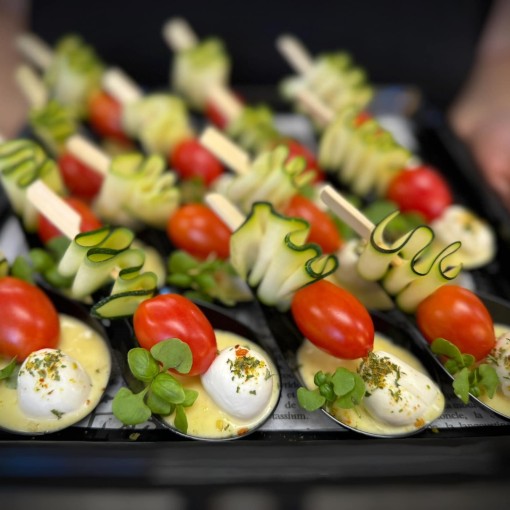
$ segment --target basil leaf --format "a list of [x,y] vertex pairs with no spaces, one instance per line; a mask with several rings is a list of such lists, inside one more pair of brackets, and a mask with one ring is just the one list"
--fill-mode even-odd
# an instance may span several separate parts
[[174,425],[177,429],[178,430],[184,433],[187,433],[188,425],[187,418],[184,409],[182,405],[177,405],[176,408],[176,413],[174,421]]
[[463,366],[468,368],[472,366],[475,362],[475,357],[470,354],[462,354],[462,356]]
[[492,399],[499,385],[499,378],[495,369],[495,368],[487,364],[482,364],[478,366],[479,380],[479,384],[486,390],[488,397]]
[[452,386],[457,397],[460,398],[463,403],[467,404],[469,400],[469,392],[470,388],[469,377],[469,372],[467,368],[463,368],[460,372],[457,373],[453,382]]
[[445,339],[441,338],[437,338],[432,342],[431,347],[432,350],[435,354],[444,355],[459,362],[462,365],[464,365],[461,353],[459,349],[453,344]]
[[148,351],[142,348],[133,348],[128,353],[128,364],[131,371],[135,378],[143,382],[149,383],[159,372],[159,368],[158,364]]
[[199,266],[199,261],[187,253],[183,251],[178,250],[171,254],[168,260],[168,268],[170,273],[185,273]]
[[297,391],[297,396],[299,405],[304,409],[308,411],[314,411],[320,408],[325,404],[326,398],[320,394],[318,390],[311,391],[303,387],[299,387]]
[[166,372],[162,372],[155,377],[150,387],[155,394],[162,399],[170,403],[177,404],[181,404],[185,399],[185,392],[181,385],[176,379]]
[[348,394],[354,389],[355,385],[354,374],[350,371],[345,368],[341,367],[342,368],[337,368],[331,379],[334,386],[334,391],[336,396],[340,397],[344,396]]
[[2,380],[10,378],[13,374],[17,365],[16,358],[13,358],[8,364],[1,369],[0,370],[0,380]]
[[197,398],[199,393],[195,390],[191,390],[184,388],[185,398],[181,405],[184,407],[189,407],[193,405]]
[[163,416],[167,416],[172,414],[175,409],[175,405],[166,401],[150,390],[147,397],[146,403],[153,413]]
[[187,288],[191,285],[192,281],[193,281],[191,277],[185,274],[180,274],[175,273],[177,274],[172,274],[167,276],[167,283],[171,285],[173,285],[180,288]]
[[192,366],[192,353],[188,344],[176,338],[172,338],[163,341],[156,344],[152,347],[150,352],[154,358],[162,363],[164,371],[174,367],[179,373],[185,374],[189,372]]
[[122,387],[116,394],[112,402],[112,411],[116,418],[126,425],[134,425],[143,423],[151,417],[151,410],[144,402],[145,390],[137,394],[133,394],[130,389]]

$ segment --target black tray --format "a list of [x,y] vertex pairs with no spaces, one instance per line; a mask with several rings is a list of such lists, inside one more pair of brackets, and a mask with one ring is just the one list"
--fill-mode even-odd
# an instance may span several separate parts
[[[510,473],[510,422],[500,421],[492,425],[433,428],[411,438],[393,440],[368,438],[340,428],[289,430],[264,429],[232,443],[211,444],[188,440],[157,426],[139,429],[100,427],[73,427],[47,436],[27,437],[0,432],[0,483],[14,486],[41,483],[57,486],[64,480],[73,487],[86,484],[132,487],[172,486],[184,488],[193,486],[212,487],[236,484],[247,486],[263,484],[268,487],[299,482],[302,492],[283,492],[292,501],[308,487],[323,483],[349,484],[354,483],[384,484],[441,483],[448,481],[482,480],[495,482],[506,479]],[[510,300],[510,270],[504,264],[510,254],[509,215],[493,194],[486,188],[466,150],[448,129],[441,114],[428,105],[422,105],[414,117],[422,159],[442,168],[453,187],[457,201],[467,205],[494,224],[498,237],[498,255],[495,261],[482,270],[473,272],[477,287],[484,292]],[[241,305],[230,311],[235,317],[249,325],[255,325],[260,333],[271,337],[271,333],[261,321],[263,316],[258,305]],[[0,200],[0,230],[12,215],[3,196]],[[297,385],[290,374],[288,379],[283,378],[283,392],[294,393]],[[459,402],[450,412],[463,413],[463,406]],[[120,378],[118,368],[114,367],[115,375]],[[279,362],[286,367],[282,357]]]

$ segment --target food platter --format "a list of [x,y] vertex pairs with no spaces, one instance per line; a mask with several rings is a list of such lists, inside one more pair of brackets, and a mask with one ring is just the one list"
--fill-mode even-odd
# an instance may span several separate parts
[[[133,427],[124,426],[112,415],[111,404],[116,391],[124,384],[120,360],[125,354],[119,346],[126,329],[106,320],[103,325],[111,339],[114,356],[110,385],[101,403],[91,415],[77,425],[53,434],[28,437],[0,431],[0,446],[4,453],[0,474],[14,480],[21,475],[11,459],[18,455],[26,455],[33,459],[58,459],[46,477],[61,476],[65,465],[68,477],[98,479],[103,469],[106,476],[111,477],[121,461],[125,469],[115,477],[124,484],[132,477],[140,476],[147,484],[155,479],[162,483],[188,484],[192,480],[213,484],[237,481],[275,481],[280,476],[299,481],[313,481],[321,477],[338,480],[356,479],[362,477],[416,477],[425,474],[432,480],[448,475],[504,476],[501,460],[510,448],[510,422],[483,409],[473,402],[465,406],[453,395],[448,378],[441,378],[448,403],[443,414],[431,427],[412,438],[389,440],[363,437],[339,426],[320,413],[310,413],[301,409],[297,403],[296,391],[299,386],[276,342],[278,326],[268,324],[262,308],[256,303],[236,305],[225,312],[252,329],[270,346],[281,371],[282,389],[280,402],[273,415],[258,431],[232,444],[215,445],[189,440],[171,432],[156,421]],[[488,267],[472,272],[476,289],[503,299],[510,299],[510,276],[507,263],[510,247],[506,230],[509,214],[483,184],[463,147],[447,129],[440,113],[423,103],[410,119],[422,157],[441,167],[451,182],[458,199],[489,220],[497,232],[498,256]],[[0,245],[5,252],[24,250],[24,236],[3,195],[1,203]],[[277,117],[279,124],[305,143],[313,145],[313,130],[297,114],[285,113]],[[191,476],[182,465],[190,465],[200,461],[203,467]],[[270,462],[274,466],[278,458],[285,468],[285,475],[278,475],[278,469],[266,470]],[[35,465],[24,473],[23,477],[36,478],[42,475]],[[423,464],[427,455],[435,460],[435,472]],[[110,463],[98,470],[98,457],[105,457]],[[456,447],[463,453],[453,461],[449,456]],[[76,454],[85,461],[79,467],[71,460]],[[412,468],[403,460],[413,458]],[[144,470],[153,462],[150,474]],[[357,466],[352,463],[355,457],[360,460]]]

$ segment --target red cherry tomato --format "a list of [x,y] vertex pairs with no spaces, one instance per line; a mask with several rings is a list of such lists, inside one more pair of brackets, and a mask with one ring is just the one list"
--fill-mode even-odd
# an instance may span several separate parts
[[177,145],[169,157],[169,164],[177,173],[182,179],[201,178],[206,185],[209,185],[224,172],[224,167],[214,155],[201,145],[199,141],[195,139],[186,139]]
[[[101,222],[87,204],[79,198],[73,197],[66,197],[64,199],[66,203],[79,213],[82,219],[80,226],[80,231],[83,232],[94,230],[102,226]],[[61,231],[42,215],[38,214],[38,235],[41,241],[46,244],[52,239],[62,235]]]
[[291,312],[295,322],[302,334],[319,348],[334,356],[344,359],[354,359],[366,356],[373,349],[374,335],[374,326],[370,315],[364,306],[353,295],[332,283],[326,280],[320,280],[298,290],[294,295],[291,306]]
[[390,183],[386,193],[386,198],[393,201],[398,204],[399,208],[402,212],[417,212],[422,214],[429,222],[440,216],[447,207],[452,204],[453,200],[449,185],[437,170],[429,166],[423,165],[415,168],[405,169],[396,175]]
[[64,152],[58,159],[58,165],[65,185],[70,194],[89,202],[96,196],[100,189],[103,181],[103,175],[84,164],[69,153]]
[[214,253],[218,258],[227,259],[230,254],[230,241],[231,231],[225,224],[213,211],[203,204],[187,204],[177,209],[170,217],[167,226],[167,234],[172,243],[178,248],[186,251],[192,255],[197,257],[203,259]]
[[135,335],[141,347],[148,349],[160,341],[171,338],[177,338],[188,344],[192,352],[193,360],[192,367],[188,375],[196,375],[204,373],[217,355],[217,347],[215,334],[213,328],[204,314],[193,302],[182,296],[175,294],[163,294],[144,301],[139,305],[133,316],[133,320]]
[[496,342],[493,321],[487,309],[481,300],[472,292],[465,288],[453,285],[444,285],[423,300],[418,307],[416,313],[417,324],[420,330],[430,344],[437,338],[443,338],[457,346],[462,353],[473,355],[478,360],[485,358],[493,348]]
[[124,132],[122,125],[122,105],[110,95],[103,91],[99,91],[91,96],[89,103],[88,120],[93,130],[99,135],[103,137],[113,139],[122,142],[129,142],[129,139]]
[[303,157],[306,161],[307,166],[306,167],[307,170],[312,170],[316,173],[313,182],[321,182],[325,180],[325,172],[320,168],[316,159],[312,152],[309,149],[298,142],[292,139],[286,139],[286,140],[278,142],[278,145],[284,144],[288,147],[289,151],[289,159],[299,156]]
[[58,314],[52,302],[43,291],[36,286],[14,277],[7,276],[0,279],[0,344],[0,355],[9,358],[16,357],[20,363],[32,352],[45,348],[56,348],[59,340],[60,330],[60,324]]
[[293,217],[298,217],[307,220],[312,227],[307,241],[319,244],[325,253],[333,253],[337,251],[343,243],[340,235],[331,217],[325,212],[318,207],[309,199],[301,195],[295,195],[284,209],[284,214]]

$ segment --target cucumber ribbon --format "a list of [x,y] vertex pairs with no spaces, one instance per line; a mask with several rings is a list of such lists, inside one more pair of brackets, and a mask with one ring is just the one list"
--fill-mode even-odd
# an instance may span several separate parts
[[246,280],[250,287],[255,288],[257,297],[264,304],[274,306],[283,311],[289,308],[294,292],[304,286],[333,273],[339,264],[334,255],[324,255],[318,245],[306,242],[310,227],[309,223],[299,218],[289,218],[278,214],[269,202],[256,202],[253,206],[245,221],[231,236],[230,259],[232,265],[242,279]]
[[34,232],[37,227],[37,211],[27,198],[26,193],[27,188],[38,179],[42,181],[50,188],[58,194],[63,194],[65,188],[60,173],[56,164],[37,143],[23,138],[9,141],[0,144],[0,177],[4,188],[13,210],[22,220],[24,226],[27,231]]
[[154,295],[157,289],[157,276],[152,272],[141,272],[145,262],[145,255],[143,250],[130,247],[134,239],[134,232],[124,227],[116,228],[104,227],[93,231],[78,234],[70,244],[59,263],[58,270],[63,276],[74,277],[71,289],[71,296],[77,299],[81,299],[95,292],[100,289],[112,280],[112,274],[116,274],[110,294],[93,305],[91,312],[94,316],[102,318],[118,318],[132,315],[141,302]]
[[379,281],[386,292],[395,299],[397,306],[405,312],[413,313],[421,301],[442,285],[454,279],[462,269],[462,264],[451,265],[448,258],[461,248],[461,241],[454,242],[438,252],[430,249],[434,236],[434,232],[429,226],[423,225],[415,228],[402,236],[389,246],[385,241],[384,231],[388,224],[398,215],[400,211],[394,211],[375,226],[370,239],[361,253],[357,266],[358,271],[363,278],[370,281]]

